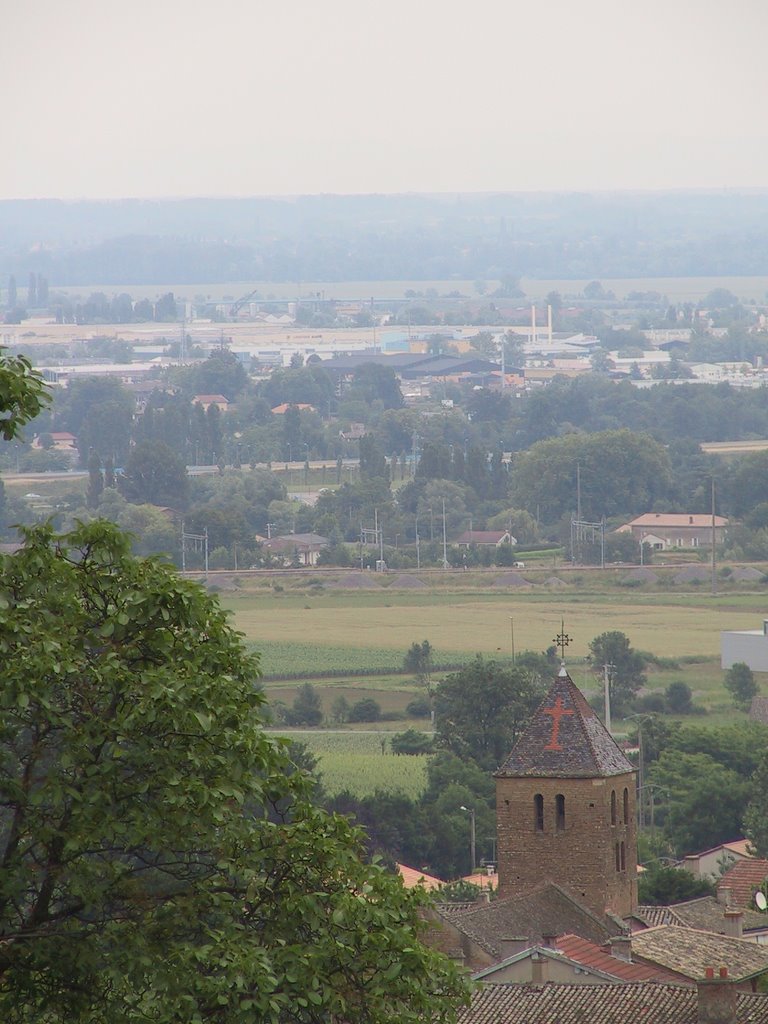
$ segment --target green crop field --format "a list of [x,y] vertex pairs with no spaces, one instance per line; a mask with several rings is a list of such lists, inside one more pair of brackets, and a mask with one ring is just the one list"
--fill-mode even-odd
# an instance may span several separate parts
[[756,627],[762,620],[763,596],[754,594],[712,596],[705,593],[672,594],[564,593],[540,595],[527,592],[472,594],[396,593],[381,591],[311,595],[311,599],[282,595],[227,595],[221,602],[233,611],[234,623],[258,649],[263,644],[297,644],[296,652],[304,651],[303,664],[322,664],[338,657],[338,648],[345,648],[364,665],[373,657],[385,659],[384,651],[392,650],[395,666],[413,641],[430,640],[439,660],[451,660],[460,654],[510,655],[513,636],[516,649],[545,650],[559,630],[561,618],[573,641],[568,653],[577,659],[586,656],[591,638],[609,629],[626,633],[634,647],[665,657],[701,655],[713,658],[719,655],[720,630]]
[[305,744],[310,751],[317,756],[324,787],[331,795],[347,790],[359,797],[371,794],[377,789],[388,792],[401,791],[412,798],[418,797],[426,785],[426,756],[395,756],[390,753],[387,734],[376,731],[335,732],[312,730],[291,730],[280,733]]

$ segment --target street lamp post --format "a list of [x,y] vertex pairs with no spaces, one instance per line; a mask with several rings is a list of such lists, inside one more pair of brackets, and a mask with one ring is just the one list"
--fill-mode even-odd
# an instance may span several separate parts
[[475,809],[461,805],[460,809],[470,814],[470,841],[471,873],[474,873],[476,862],[476,814]]

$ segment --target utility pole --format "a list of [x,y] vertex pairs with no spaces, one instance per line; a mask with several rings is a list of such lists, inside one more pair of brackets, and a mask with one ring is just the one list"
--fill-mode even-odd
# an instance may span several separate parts
[[614,666],[607,663],[603,666],[604,674],[604,693],[605,715],[605,726],[607,731],[611,734],[611,718],[610,695],[610,671]]
[[712,540],[711,549],[711,576],[712,596],[716,595],[717,591],[716,562],[716,525],[715,521],[716,489],[715,478],[713,477],[711,483],[711,522]]
[[446,527],[445,504],[445,500],[443,497],[442,502],[443,548],[443,567],[446,571],[448,567],[447,550]]
[[476,814],[475,809],[461,805],[460,809],[470,814],[470,844],[471,866],[471,873],[474,873],[476,862]]

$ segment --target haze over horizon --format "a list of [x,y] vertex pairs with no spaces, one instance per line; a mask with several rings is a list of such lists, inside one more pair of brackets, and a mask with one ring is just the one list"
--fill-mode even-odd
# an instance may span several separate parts
[[760,0],[705,6],[691,0],[649,0],[641,9],[600,0],[546,0],[537,7],[481,0],[467,13],[426,0],[417,5],[394,0],[371,15],[351,0],[282,5],[269,0],[206,0],[194,6],[180,0],[113,2],[42,0],[5,10],[0,85],[10,101],[4,106],[5,158],[0,166],[0,198],[89,198],[408,193],[751,189],[767,187],[768,137],[763,107],[768,91],[768,70],[763,53],[768,7]]

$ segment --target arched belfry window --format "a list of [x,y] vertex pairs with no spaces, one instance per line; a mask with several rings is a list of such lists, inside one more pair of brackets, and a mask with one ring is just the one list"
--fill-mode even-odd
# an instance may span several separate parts
[[617,824],[617,801],[615,789],[611,791],[611,825],[614,826]]
[[559,831],[565,829],[565,796],[561,794],[557,794],[555,798],[555,807],[556,827]]
[[542,794],[536,794],[534,797],[534,824],[536,831],[544,831],[544,798]]
[[628,788],[625,787],[623,793],[623,822],[625,825],[629,824],[629,793]]

